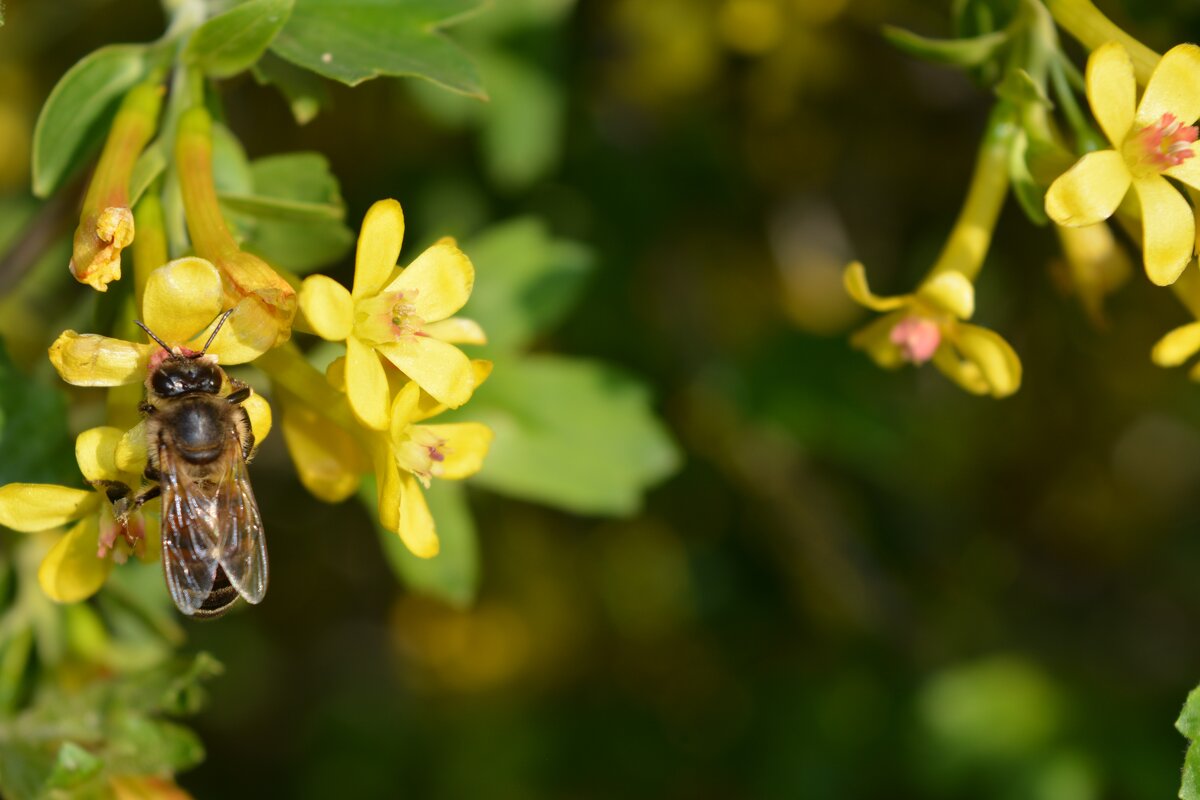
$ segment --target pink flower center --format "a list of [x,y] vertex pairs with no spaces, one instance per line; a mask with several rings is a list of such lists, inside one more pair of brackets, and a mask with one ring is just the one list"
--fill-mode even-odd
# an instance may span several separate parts
[[1172,114],[1165,112],[1160,120],[1138,131],[1135,138],[1141,151],[1142,160],[1160,171],[1176,166],[1195,155],[1191,145],[1197,141],[1200,131],[1196,126],[1185,126]]
[[889,340],[900,349],[905,360],[920,365],[930,360],[940,344],[941,333],[936,321],[921,317],[907,317],[896,324],[891,331]]

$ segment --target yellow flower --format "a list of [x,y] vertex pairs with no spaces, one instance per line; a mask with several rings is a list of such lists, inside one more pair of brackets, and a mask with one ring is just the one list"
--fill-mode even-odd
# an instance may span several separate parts
[[1115,291],[1128,279],[1132,271],[1131,260],[1124,248],[1118,245],[1112,231],[1105,222],[1088,226],[1074,227],[1055,226],[1064,257],[1060,270],[1056,270],[1066,290],[1075,293],[1094,324],[1101,327],[1104,323],[1104,298]]
[[129,515],[127,524],[123,525],[114,514],[114,503],[127,503],[131,491],[138,485],[140,474],[118,468],[116,453],[124,433],[115,427],[100,427],[83,431],[76,440],[76,457],[82,475],[93,488],[87,490],[55,485],[15,483],[0,487],[0,525],[22,532],[44,531],[75,523],[43,559],[38,574],[39,582],[46,595],[58,602],[76,602],[92,595],[103,585],[115,561],[123,561],[132,552],[148,560],[157,559],[159,545],[158,524],[154,516],[135,512]]
[[870,291],[862,264],[854,261],[845,269],[844,280],[847,291],[857,302],[884,315],[855,334],[851,341],[884,368],[896,368],[905,363],[921,364],[932,361],[937,368],[963,388],[975,394],[1005,397],[1018,390],[1021,380],[1021,364],[1014,351],[1002,337],[986,328],[966,323],[974,311],[974,286],[967,277],[956,271],[937,272],[925,280],[913,294],[886,297],[875,295]]
[[399,202],[390,199],[377,202],[368,210],[359,236],[352,292],[326,276],[309,276],[300,290],[300,307],[313,331],[328,341],[346,341],[346,388],[351,410],[362,423],[373,430],[387,430],[390,421],[388,381],[380,355],[446,406],[457,407],[467,400],[475,387],[470,361],[453,343],[484,343],[483,331],[474,322],[451,316],[466,303],[474,283],[474,266],[449,238],[437,242],[403,270],[396,269],[404,231],[404,220]]
[[[202,348],[224,307],[222,280],[215,267],[203,259],[191,257],[173,261],[152,272],[145,288],[142,319],[148,328],[170,345],[196,349]],[[161,349],[156,343],[138,343],[92,334],[81,334],[68,330],[59,336],[49,350],[49,358],[64,381],[79,386],[116,386],[145,380],[151,355]],[[253,300],[246,299],[236,305],[208,350],[222,365],[245,363],[259,356],[269,345],[258,336],[257,309]]]
[[396,532],[415,555],[426,558],[435,556],[440,548],[435,525],[421,487],[428,488],[432,478],[460,480],[479,472],[494,435],[486,425],[472,422],[434,425],[418,423],[446,409],[440,404],[422,403],[422,392],[417,383],[409,381],[397,394],[391,409],[390,430],[385,434],[379,434],[375,452],[380,522],[383,527]]
[[1185,197],[1165,179],[1170,177],[1200,189],[1200,160],[1194,157],[1199,130],[1192,124],[1200,117],[1200,47],[1190,44],[1179,45],[1166,53],[1155,68],[1139,103],[1136,99],[1136,81],[1129,53],[1120,43],[1110,42],[1096,49],[1088,60],[1085,87],[1093,113],[1114,149],[1089,153],[1051,184],[1044,201],[1047,214],[1060,225],[1076,227],[1097,223],[1113,215],[1132,186],[1141,207],[1144,263],[1148,276],[1157,286],[1173,284],[1189,261],[1196,246],[1194,214]]

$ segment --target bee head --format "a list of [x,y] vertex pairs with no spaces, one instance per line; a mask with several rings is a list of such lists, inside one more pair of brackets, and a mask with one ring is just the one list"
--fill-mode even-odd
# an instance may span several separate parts
[[150,363],[150,375],[147,382],[148,388],[160,397],[175,397],[190,393],[201,393],[218,394],[224,381],[224,373],[218,365],[215,356],[206,355],[207,350],[233,309],[226,311],[219,319],[202,350],[196,351],[183,347],[172,348],[140,321],[135,322],[161,347],[163,352],[152,355]]

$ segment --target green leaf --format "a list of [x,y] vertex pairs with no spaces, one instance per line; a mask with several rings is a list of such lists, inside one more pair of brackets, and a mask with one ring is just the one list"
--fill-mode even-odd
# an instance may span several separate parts
[[937,39],[921,36],[901,28],[885,25],[882,30],[883,36],[893,45],[912,56],[938,63],[961,67],[974,67],[982,65],[994,57],[1009,41],[1009,34],[1003,30],[968,38],[954,39]]
[[1026,133],[1022,130],[1018,134],[1009,155],[1009,175],[1013,191],[1027,217],[1036,225],[1046,225],[1048,221],[1044,206],[1045,189],[1037,184],[1029,168],[1027,160],[1028,140]]
[[1200,739],[1200,686],[1190,692],[1175,724],[1176,729],[1184,736],[1190,740]]
[[218,78],[229,77],[248,69],[258,61],[287,21],[292,10],[293,0],[248,0],[208,20],[192,34],[183,57],[211,76]]
[[526,217],[502,223],[471,239],[463,248],[474,264],[477,278],[471,298],[463,313],[481,324],[489,337],[488,353],[513,352],[525,346],[534,336],[547,330],[561,320],[577,300],[593,262],[591,251],[572,241],[552,238],[541,219]]
[[292,153],[267,157],[253,162],[249,168],[250,189],[240,192],[221,191],[220,198],[223,206],[235,215],[245,236],[243,247],[260,255],[272,263],[298,273],[306,272],[331,263],[342,257],[354,243],[355,235],[344,223],[345,208],[337,181],[330,171],[327,160],[319,153]]
[[485,94],[475,67],[465,53],[441,34],[440,30],[465,18],[483,6],[482,0],[297,0],[291,18],[270,47],[272,52],[299,66],[351,86],[379,76],[408,76],[424,78],[451,90],[483,98]]
[[329,93],[324,82],[318,75],[298,67],[270,53],[266,53],[253,68],[253,74],[259,85],[274,84],[284,96],[298,125],[304,125],[314,119],[322,108],[327,107],[330,101]]
[[44,785],[45,789],[69,789],[77,786],[98,773],[103,765],[103,761],[84,748],[70,741],[65,741],[60,747],[53,767]]
[[122,95],[141,80],[147,69],[147,47],[139,45],[112,45],[96,50],[74,65],[57,84],[41,110],[34,132],[32,163],[33,191],[38,197],[47,197],[86,159],[92,149],[103,139],[108,120]]
[[1185,757],[1179,796],[1183,800],[1200,800],[1200,740],[1200,704],[1200,686],[1190,692],[1175,724],[1176,729],[1190,741]]
[[0,461],[0,485],[16,481],[25,482],[64,483],[82,485],[75,463],[73,442],[68,430],[65,398],[62,393],[22,374],[11,361],[4,346],[0,341],[0,451],[5,455]]
[[549,356],[498,361],[490,379],[478,389],[462,417],[486,423],[496,435],[482,471],[471,480],[498,492],[580,513],[626,516],[638,511],[645,490],[674,471],[680,462],[677,448],[652,411],[649,393],[642,385],[617,369],[600,363]]
[[[468,608],[475,599],[479,581],[479,552],[475,525],[467,502],[465,488],[458,482],[434,480],[425,494],[435,521],[440,543],[440,553],[432,559],[422,559],[412,554],[395,533],[381,528],[379,532],[384,551],[393,570],[403,583],[415,592],[438,598],[458,608]],[[362,490],[370,508],[374,509],[375,499],[374,485]]]

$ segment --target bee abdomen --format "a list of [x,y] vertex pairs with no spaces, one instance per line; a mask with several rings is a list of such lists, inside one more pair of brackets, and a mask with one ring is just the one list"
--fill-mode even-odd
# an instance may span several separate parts
[[227,612],[238,598],[239,594],[229,581],[223,569],[218,566],[212,589],[208,596],[194,614],[194,618],[207,619],[217,618]]

